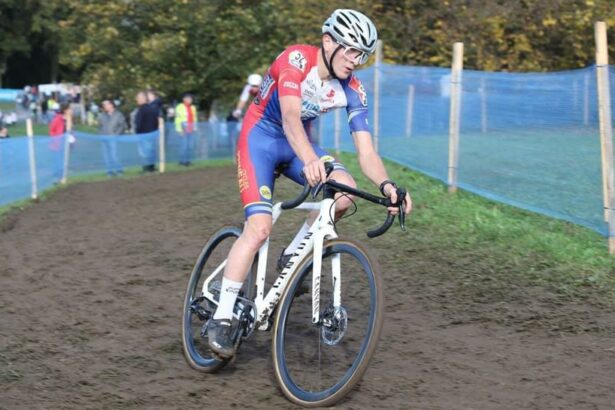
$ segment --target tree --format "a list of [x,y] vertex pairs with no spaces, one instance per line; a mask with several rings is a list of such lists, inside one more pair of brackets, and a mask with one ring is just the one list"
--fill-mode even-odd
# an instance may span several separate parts
[[54,41],[57,39],[54,22],[58,8],[57,2],[51,1],[29,0],[1,0],[0,5],[0,87],[3,76],[7,69],[7,63],[11,57],[19,54],[28,57],[34,46],[53,48]]
[[[608,0],[496,0],[488,2],[476,0],[405,0],[373,2],[365,0],[349,1],[299,0],[180,0],[171,2],[158,0],[62,0],[64,16],[56,24],[61,30],[60,63],[82,74],[82,82],[96,86],[98,97],[123,96],[131,101],[136,90],[148,87],[158,88],[169,100],[187,91],[194,92],[205,109],[216,100],[227,106],[235,99],[248,73],[263,72],[285,46],[296,42],[318,44],[323,20],[337,7],[357,8],[373,18],[384,41],[385,62],[434,66],[450,66],[453,41],[465,42],[465,67],[482,70],[541,71],[567,69],[585,66],[593,61],[593,22],[602,19],[615,28],[615,10]],[[615,51],[615,29],[609,31],[611,49]]]

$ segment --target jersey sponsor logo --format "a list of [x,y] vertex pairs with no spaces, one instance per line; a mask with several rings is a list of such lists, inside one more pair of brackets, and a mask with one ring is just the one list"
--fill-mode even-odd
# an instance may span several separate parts
[[264,198],[267,199],[271,199],[272,197],[271,191],[269,187],[265,185],[264,185],[259,188],[260,195]]
[[309,101],[304,100],[302,103],[302,114],[301,116],[302,120],[305,120],[318,117],[321,112],[322,111],[320,106]]
[[307,61],[303,54],[299,51],[295,50],[289,53],[289,63],[302,71],[304,71],[306,67],[307,63]]
[[367,94],[362,84],[358,79],[357,77],[353,76],[350,81],[349,84],[350,88],[355,91],[358,95],[361,102],[363,106],[367,106]]
[[331,89],[326,95],[327,98],[332,99],[335,95],[335,90],[333,89]]
[[286,88],[298,90],[299,89],[299,85],[297,83],[290,81],[286,81],[283,83],[283,87]]
[[316,93],[317,88],[315,82],[311,79],[310,79],[308,74],[308,78],[302,82],[302,96],[305,98],[312,98]]
[[263,80],[261,87],[259,91],[259,95],[262,100],[266,99],[275,81],[270,74],[271,73],[267,73],[267,74]]
[[250,185],[247,171],[243,168],[241,164],[241,160],[239,150],[238,150],[236,155],[237,159],[238,175],[239,190],[241,194],[242,193],[248,189]]

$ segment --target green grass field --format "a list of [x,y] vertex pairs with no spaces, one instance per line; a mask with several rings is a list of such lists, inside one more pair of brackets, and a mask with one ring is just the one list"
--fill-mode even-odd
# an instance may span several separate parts
[[[441,182],[389,161],[387,166],[393,179],[411,190],[414,202],[414,211],[408,221],[408,233],[402,240],[414,241],[414,249],[439,250],[448,256],[455,255],[465,263],[480,264],[481,274],[464,277],[464,286],[473,287],[480,281],[480,289],[490,289],[494,292],[521,284],[533,286],[543,286],[555,291],[565,298],[591,297],[612,304],[615,296],[615,257],[608,254],[605,238],[591,230],[571,223],[551,218],[487,200],[471,193],[461,191],[451,195]],[[382,221],[382,211],[362,212],[344,222],[361,228],[378,226]],[[342,160],[357,179],[359,186],[370,186],[360,172],[354,154],[341,154]],[[107,180],[106,176],[99,174],[72,177],[69,184]],[[23,201],[17,204],[0,208],[0,215],[32,205],[33,201]],[[196,162],[195,168],[231,164],[230,159]],[[401,240],[398,249],[391,249],[391,258],[407,259],[406,251]],[[143,177],[138,168],[126,169],[125,178]],[[168,172],[184,172],[185,168],[170,163]],[[59,187],[44,193],[40,200],[44,200]],[[359,207],[373,207],[365,202],[359,202]]]
[[16,102],[4,101],[0,101],[0,111],[4,112],[8,112],[15,111],[16,106],[15,103]]
[[[601,162],[601,156],[598,129],[582,129],[540,129],[491,131],[484,134],[464,132],[460,135],[458,179],[460,186],[473,192],[531,210],[548,214],[586,226],[606,235],[606,225],[603,220]],[[444,181],[448,174],[448,135],[435,136],[397,137],[384,137],[380,139],[380,154],[386,157]],[[341,143],[342,150],[350,151],[353,147],[348,138]]]
[[[10,137],[22,137],[27,135],[25,122],[20,122],[8,127]],[[46,136],[49,135],[48,125],[46,124],[33,123],[33,129],[34,135]],[[96,127],[83,124],[75,123],[74,129],[78,131],[96,133],[97,131]]]

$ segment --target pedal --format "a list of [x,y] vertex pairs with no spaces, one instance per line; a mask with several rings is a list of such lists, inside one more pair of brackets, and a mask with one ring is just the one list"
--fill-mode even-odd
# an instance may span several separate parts
[[210,316],[210,312],[209,312],[202,306],[199,303],[206,299],[202,297],[199,297],[192,302],[190,308],[191,313],[196,314],[200,320],[204,321],[208,320]]

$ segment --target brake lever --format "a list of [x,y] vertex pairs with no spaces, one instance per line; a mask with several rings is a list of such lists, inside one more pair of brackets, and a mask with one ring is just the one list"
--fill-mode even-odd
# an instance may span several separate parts
[[[312,199],[316,199],[316,198],[324,186],[325,182],[320,182],[313,188],[312,189]],[[331,173],[334,169],[334,167],[333,163],[329,162],[325,162],[324,165],[327,179],[329,177]]]
[[312,187],[312,199],[316,199],[320,192],[324,186],[324,184],[323,182],[319,182],[313,189]]
[[402,188],[398,190],[398,203],[399,203],[398,207],[399,215],[398,213],[400,227],[402,231],[405,231],[405,205],[406,190]]

